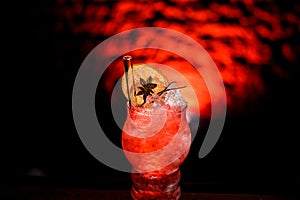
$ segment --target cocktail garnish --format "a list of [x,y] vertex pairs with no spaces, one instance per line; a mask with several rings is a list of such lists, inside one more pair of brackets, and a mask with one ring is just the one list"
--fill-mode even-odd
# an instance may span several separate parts
[[146,82],[143,78],[140,78],[140,83],[142,86],[143,87],[139,87],[137,88],[141,90],[136,94],[137,96],[142,95],[143,95],[143,102],[140,106],[144,105],[146,102],[147,96],[149,96],[150,94],[150,96],[154,93],[152,89],[156,88],[157,84],[153,83],[150,82],[152,82],[152,78],[151,76],[149,77],[148,78]]
[[172,87],[177,83],[174,81],[172,82],[163,90],[157,93],[157,95],[161,96],[163,93],[171,90],[180,89],[187,87],[185,86],[174,88]]
[[[150,82],[152,82],[152,78],[151,76],[149,77],[148,78],[146,82],[143,78],[140,78],[140,83],[142,86],[142,87],[140,86],[138,87],[139,91],[136,95],[139,96],[139,95],[143,95],[143,103],[139,105],[139,107],[143,106],[146,103],[151,103],[155,102],[156,98],[158,100],[161,95],[166,92],[172,90],[184,88],[187,86],[178,87],[174,88],[172,87],[177,83],[174,81],[172,82],[166,87],[162,90],[160,92],[154,93],[153,91],[153,89],[157,87],[157,84],[153,83]],[[153,94],[155,95],[154,97]],[[151,98],[148,98],[149,97]]]
[[132,58],[129,54],[123,57],[124,70],[124,74],[122,77],[122,90],[125,96],[129,102],[129,106],[133,105],[139,107],[143,107],[148,108],[154,106],[163,105],[165,102],[166,92],[173,90],[184,88],[186,86],[180,87],[174,87],[176,83],[175,81],[169,83],[167,78],[158,69],[154,68],[149,65],[145,64],[132,64]]
[[[168,80],[164,75],[164,74],[157,69],[149,65],[140,63],[136,64],[132,64],[132,62],[128,63],[128,57],[125,57],[125,66],[126,64],[125,69],[127,68],[128,69],[123,71],[125,72],[122,77],[122,81],[121,85],[123,93],[128,100],[129,101],[129,105],[139,106],[144,102],[143,95],[137,95],[140,89],[139,90],[138,86],[142,86],[140,78],[142,78],[146,83],[148,79],[151,75],[151,79],[149,83],[157,84],[157,85],[154,89],[150,89],[154,92],[152,93],[155,94],[164,89],[169,84]],[[152,105],[147,105],[150,106]]]

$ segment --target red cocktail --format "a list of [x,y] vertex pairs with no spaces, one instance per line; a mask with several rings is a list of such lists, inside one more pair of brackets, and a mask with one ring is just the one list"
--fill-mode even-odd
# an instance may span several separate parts
[[123,56],[125,73],[122,79],[122,88],[124,95],[128,98],[127,111],[127,118],[124,124],[122,134],[122,147],[127,158],[133,167],[132,174],[132,178],[133,184],[131,193],[134,200],[149,199],[161,200],[159,199],[175,200],[179,199],[181,192],[179,185],[180,176],[181,178],[179,167],[186,157],[189,151],[191,143],[191,135],[189,126],[186,119],[186,114],[187,104],[181,95],[179,88],[174,88],[175,82],[168,83],[168,81],[162,73],[148,65],[142,64],[133,66],[131,62],[131,56]]
[[122,139],[123,148],[126,156],[133,166],[132,181],[133,179],[132,194],[133,199],[179,199],[181,193],[179,185],[180,175],[179,167],[186,157],[189,151],[191,143],[191,136],[189,127],[186,118],[186,106],[172,106],[166,104],[151,108],[145,108],[132,106],[128,108],[128,116],[123,128]]

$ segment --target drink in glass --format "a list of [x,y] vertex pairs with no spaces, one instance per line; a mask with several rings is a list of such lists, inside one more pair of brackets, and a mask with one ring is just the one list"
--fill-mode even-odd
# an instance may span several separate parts
[[[179,198],[181,194],[179,183],[181,175],[179,167],[185,159],[190,149],[191,141],[191,135],[189,126],[186,117],[187,104],[181,95],[179,88],[171,88],[170,85],[162,86],[158,86],[161,82],[154,82],[155,77],[149,76],[148,78],[136,77],[139,81],[131,85],[131,93],[135,93],[130,98],[127,104],[127,117],[122,130],[122,147],[127,158],[133,167],[132,174],[133,185],[131,191],[132,199],[153,199],[157,200],[162,199],[174,200]],[[145,71],[152,70],[148,65]],[[147,76],[146,72],[142,74]]]

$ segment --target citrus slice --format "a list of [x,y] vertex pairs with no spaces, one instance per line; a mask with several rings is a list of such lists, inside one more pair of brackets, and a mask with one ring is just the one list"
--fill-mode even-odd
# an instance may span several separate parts
[[[163,90],[168,85],[168,81],[166,77],[158,70],[146,64],[133,64],[133,70],[131,69],[127,72],[128,80],[128,85],[131,103],[136,106],[141,106],[144,102],[144,100],[143,95],[137,95],[137,93],[141,90],[137,87],[143,87],[143,86],[140,81],[141,79],[145,81],[147,81],[151,76],[151,83],[156,84],[156,88],[155,86],[152,90],[154,95],[155,94]],[[126,78],[125,73],[122,77],[122,91],[126,98],[128,98]],[[134,87],[135,89],[136,94],[134,94]]]

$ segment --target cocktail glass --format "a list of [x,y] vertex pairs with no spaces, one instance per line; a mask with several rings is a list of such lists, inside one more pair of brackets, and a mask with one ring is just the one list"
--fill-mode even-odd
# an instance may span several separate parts
[[167,105],[154,106],[150,108],[138,107],[127,104],[127,117],[123,127],[122,136],[122,145],[125,155],[133,167],[132,174],[132,179],[133,183],[131,191],[131,195],[134,200],[149,199],[153,199],[157,200],[164,199],[171,200],[179,199],[181,195],[181,191],[179,182],[181,177],[179,168],[187,156],[190,149],[191,141],[191,132],[186,117],[186,112],[187,106],[176,106],[174,107]]

